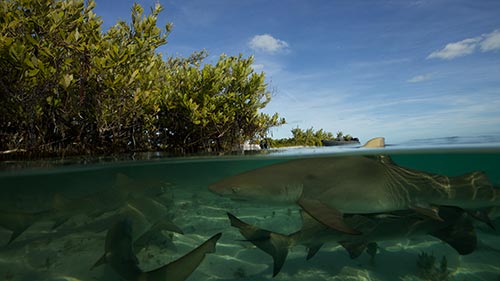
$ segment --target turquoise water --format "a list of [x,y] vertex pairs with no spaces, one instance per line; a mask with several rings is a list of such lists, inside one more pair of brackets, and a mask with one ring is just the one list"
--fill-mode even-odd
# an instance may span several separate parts
[[[115,223],[129,216],[132,223],[133,254],[137,259],[139,270],[146,272],[160,267],[180,258],[218,233],[222,233],[213,253],[209,253],[187,280],[424,280],[417,266],[417,257],[423,252],[434,254],[437,268],[442,258],[446,256],[448,276],[439,280],[498,280],[500,273],[500,239],[497,233],[483,223],[474,221],[478,239],[477,248],[469,255],[459,255],[452,247],[429,235],[412,236],[406,235],[387,241],[377,241],[379,248],[374,258],[364,252],[354,260],[336,241],[327,242],[312,259],[306,261],[307,249],[299,244],[291,246],[281,272],[273,278],[273,259],[244,238],[237,228],[231,226],[226,212],[230,212],[245,222],[276,233],[289,234],[302,229],[301,210],[297,204],[280,205],[234,201],[210,192],[207,186],[227,177],[251,170],[298,159],[326,159],[340,162],[344,156],[389,155],[398,166],[440,175],[456,176],[476,171],[485,172],[490,183],[500,188],[500,147],[496,145],[479,145],[465,146],[461,144],[456,146],[414,147],[388,147],[384,149],[364,150],[356,148],[334,149],[300,149],[245,156],[164,158],[156,157],[152,160],[86,161],[19,163],[2,163],[0,174],[0,280],[123,280],[109,264],[92,267],[105,251],[106,235]],[[500,229],[499,214],[492,212],[490,216],[496,229]],[[18,230],[19,236],[9,243],[14,229]]]

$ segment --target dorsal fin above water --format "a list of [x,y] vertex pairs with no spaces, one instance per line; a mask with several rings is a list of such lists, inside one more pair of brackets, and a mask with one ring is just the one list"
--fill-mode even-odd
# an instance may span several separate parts
[[383,137],[377,137],[369,140],[361,147],[366,148],[384,148],[385,146],[385,138]]

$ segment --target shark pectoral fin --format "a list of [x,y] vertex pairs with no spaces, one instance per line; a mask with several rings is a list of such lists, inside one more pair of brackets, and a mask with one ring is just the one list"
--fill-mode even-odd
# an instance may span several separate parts
[[362,233],[354,229],[348,225],[344,222],[342,213],[336,209],[327,206],[319,200],[315,200],[303,198],[300,198],[298,202],[302,209],[315,219],[325,225],[331,228],[341,232],[357,235]]
[[440,217],[439,212],[439,208],[437,207],[431,206],[415,205],[411,205],[409,208],[420,214],[433,219],[440,221],[445,221]]
[[103,254],[94,264],[90,269],[92,270],[93,269],[96,267],[100,266],[107,263],[106,258],[106,254]]
[[351,259],[354,259],[360,256],[365,250],[367,246],[367,243],[365,242],[356,242],[344,241],[340,241],[339,244],[346,249],[349,254]]
[[473,224],[470,220],[465,219],[442,229],[429,233],[431,235],[445,242],[455,249],[460,255],[466,255],[472,253],[476,249],[477,243],[477,239]]
[[292,238],[289,236],[265,230],[252,225],[247,224],[228,212],[227,214],[231,222],[231,226],[239,228],[241,234],[250,242],[263,251],[270,255],[273,259],[273,277],[279,273],[285,261],[288,254],[288,248],[290,247]]
[[170,281],[179,281],[186,280],[205,258],[206,254],[214,253],[216,249],[216,244],[223,233],[217,233],[195,249],[178,259],[164,266],[152,271],[143,272],[140,278],[134,280],[163,281],[167,280]]
[[315,256],[316,254],[320,249],[323,245],[323,243],[319,243],[317,244],[313,244],[307,245],[308,247],[308,251],[307,255],[306,260],[308,260]]

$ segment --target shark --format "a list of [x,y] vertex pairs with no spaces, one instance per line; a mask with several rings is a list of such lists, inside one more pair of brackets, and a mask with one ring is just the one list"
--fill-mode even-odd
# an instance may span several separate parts
[[361,234],[343,221],[343,213],[358,214],[380,213],[411,209],[438,220],[443,220],[439,216],[437,206],[454,206],[469,210],[472,216],[491,225],[490,221],[485,212],[478,211],[478,209],[500,205],[499,189],[493,186],[485,173],[478,171],[453,177],[430,173],[400,166],[393,162],[389,156],[382,155],[362,156],[332,156],[295,159],[255,169],[219,180],[208,187],[210,191],[233,200],[269,204],[295,204],[318,221],[334,229],[351,234]]
[[47,216],[51,211],[31,212],[33,213],[15,210],[13,211],[4,211],[0,212],[0,227],[4,228],[12,232],[8,241],[6,245],[10,244],[27,229],[41,218]]
[[115,175],[115,181],[113,185],[109,187],[91,194],[82,196],[75,198],[69,198],[61,193],[54,193],[40,201],[49,203],[38,211],[28,211],[21,209],[9,208],[5,210],[0,210],[0,227],[13,231],[7,245],[10,244],[26,230],[34,224],[41,221],[48,221],[52,222],[51,230],[53,231],[59,228],[69,220],[78,215],[84,215],[94,220],[106,213],[114,212],[127,209],[134,209],[141,213],[147,213],[142,217],[154,218],[156,227],[163,227],[179,233],[181,232],[177,227],[163,218],[159,224],[159,217],[166,214],[165,207],[153,198],[164,193],[169,184],[161,181],[141,180],[132,179],[124,174],[119,173]]
[[296,245],[304,245],[307,249],[307,260],[311,259],[319,250],[324,243],[333,242],[338,243],[348,251],[350,258],[356,258],[366,251],[373,259],[378,247],[376,242],[401,239],[429,235],[434,236],[454,248],[459,254],[464,255],[470,254],[476,249],[477,241],[472,218],[463,210],[457,207],[441,206],[438,210],[444,221],[440,221],[432,219],[412,210],[366,215],[352,214],[346,215],[345,220],[350,226],[364,234],[360,235],[352,235],[329,228],[303,213],[303,227],[297,232],[287,235],[262,229],[244,222],[232,214],[227,213],[232,226],[237,228],[245,239],[268,254],[273,258],[273,277],[279,273],[285,262],[289,249]]
[[[162,231],[166,231],[183,234],[183,232],[171,219],[170,215],[166,206],[152,198],[142,196],[127,199],[123,206],[102,218],[94,218],[89,222],[78,225],[65,226],[61,226],[56,229],[53,226],[51,231],[45,235],[41,233],[33,238],[42,239],[59,235],[66,235],[73,232],[93,232],[98,233],[108,229],[110,223],[120,219],[127,218],[133,223],[133,230],[134,244],[138,247],[148,241],[150,236],[157,234],[161,235]],[[45,211],[29,213],[20,211],[0,212],[0,227],[4,228],[12,232],[9,240],[6,245],[10,245],[19,236],[32,225],[40,221],[56,219],[61,217],[61,213],[56,210],[45,210]],[[32,239],[26,241],[31,241]]]
[[186,280],[191,274],[201,263],[207,254],[215,252],[216,244],[222,234],[219,232],[191,251],[178,259],[170,263],[150,271],[142,271],[139,266],[139,262],[134,252],[133,245],[133,223],[129,218],[125,218],[113,224],[106,234],[104,255],[96,262],[92,268],[99,266],[103,264],[107,264],[120,276],[127,281],[162,281],[166,280],[173,281],[179,281]]

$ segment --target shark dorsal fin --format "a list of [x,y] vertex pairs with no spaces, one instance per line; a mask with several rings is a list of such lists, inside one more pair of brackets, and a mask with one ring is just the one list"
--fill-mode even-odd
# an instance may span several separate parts
[[366,148],[384,148],[385,146],[385,138],[381,137],[377,137],[369,140],[361,147]]

